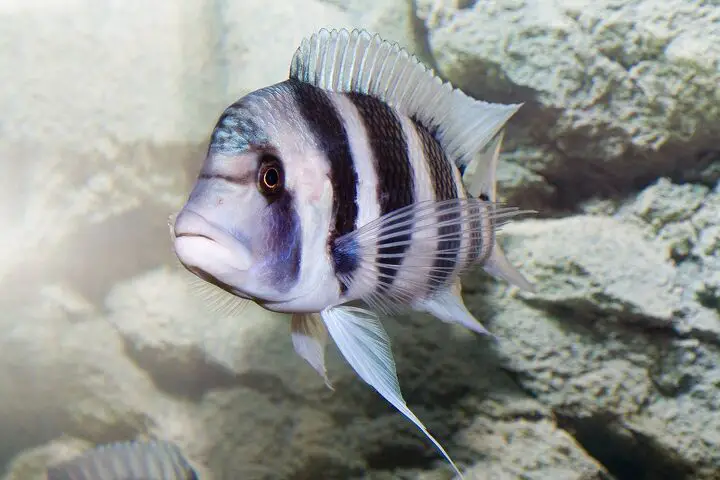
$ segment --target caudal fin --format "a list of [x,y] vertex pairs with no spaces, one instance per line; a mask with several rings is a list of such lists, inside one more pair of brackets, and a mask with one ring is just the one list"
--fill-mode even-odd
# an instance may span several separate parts
[[536,287],[526,279],[524,275],[515,267],[510,263],[496,240],[488,260],[483,265],[484,270],[495,277],[500,278],[526,291],[534,293],[536,291]]
[[416,303],[414,307],[416,310],[425,312],[430,314],[442,321],[448,323],[453,323],[461,325],[481,335],[486,335],[491,336],[491,334],[470,312],[465,305],[461,295],[461,283],[459,279],[450,288],[429,298]]

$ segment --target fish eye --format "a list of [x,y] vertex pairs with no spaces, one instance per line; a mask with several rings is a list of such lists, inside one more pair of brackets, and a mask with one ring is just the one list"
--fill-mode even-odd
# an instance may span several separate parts
[[270,154],[263,154],[260,160],[260,167],[258,171],[258,190],[265,195],[275,195],[281,192],[284,186],[284,176],[282,166],[279,158]]

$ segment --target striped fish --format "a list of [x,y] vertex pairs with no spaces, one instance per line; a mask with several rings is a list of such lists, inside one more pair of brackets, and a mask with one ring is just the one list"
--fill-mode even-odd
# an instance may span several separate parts
[[489,333],[462,303],[459,276],[472,266],[481,265],[487,272],[529,291],[534,288],[507,260],[494,238],[498,228],[523,211],[495,203],[495,172],[505,124],[520,106],[476,101],[442,80],[404,49],[366,31],[322,30],[303,40],[293,57],[288,80],[248,94],[226,109],[215,126],[204,165],[186,204],[171,225],[177,258],[190,272],[234,295],[254,302],[271,311],[290,313],[294,348],[323,378],[330,388],[323,355],[330,337],[357,374],[422,430],[460,474],[448,454],[407,406],[401,394],[388,337],[378,315],[410,311],[428,312],[444,322],[457,323],[483,335]]
[[75,458],[48,468],[47,475],[47,480],[197,480],[198,476],[184,457],[178,447],[171,443],[160,441],[141,442],[137,441],[130,441],[99,446],[84,453]]

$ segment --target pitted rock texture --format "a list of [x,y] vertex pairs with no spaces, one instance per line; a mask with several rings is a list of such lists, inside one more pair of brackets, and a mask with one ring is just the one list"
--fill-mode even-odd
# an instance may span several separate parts
[[513,164],[504,178],[527,178],[533,188],[526,190],[526,183],[509,181],[500,189],[508,198],[552,204],[560,209],[571,208],[577,201],[596,195],[624,194],[663,175],[680,178],[698,176],[710,184],[717,180],[717,169],[709,165],[718,161],[716,140],[720,132],[720,26],[720,10],[715,2],[699,0],[514,0],[491,2],[456,2],[440,0],[418,0],[418,14],[429,30],[429,44],[441,75],[478,98],[507,102],[526,102],[513,124],[519,133],[509,136],[506,157]]

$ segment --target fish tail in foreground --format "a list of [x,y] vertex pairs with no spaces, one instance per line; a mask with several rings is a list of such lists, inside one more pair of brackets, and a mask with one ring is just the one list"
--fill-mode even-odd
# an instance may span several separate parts
[[303,41],[293,57],[289,79],[330,92],[346,114],[360,120],[346,121],[354,150],[364,152],[355,159],[358,174],[357,219],[369,211],[355,229],[332,240],[331,252],[343,294],[339,302],[322,310],[319,315],[296,315],[293,319],[293,340],[296,350],[326,379],[323,352],[329,335],[358,375],[422,430],[462,477],[449,455],[408,407],[401,393],[388,337],[375,312],[342,304],[358,298],[375,309],[390,313],[406,307],[430,313],[445,322],[457,323],[479,333],[488,332],[464,305],[460,292],[460,274],[474,265],[482,265],[487,272],[530,291],[534,287],[507,261],[494,236],[499,227],[524,211],[495,204],[496,167],[505,123],[522,105],[494,104],[475,100],[442,80],[404,49],[366,31],[322,30]]
[[198,475],[184,457],[178,447],[171,443],[162,441],[131,441],[99,446],[88,451],[71,460],[49,467],[47,473],[47,480],[127,480],[131,479],[158,480],[198,480]]

